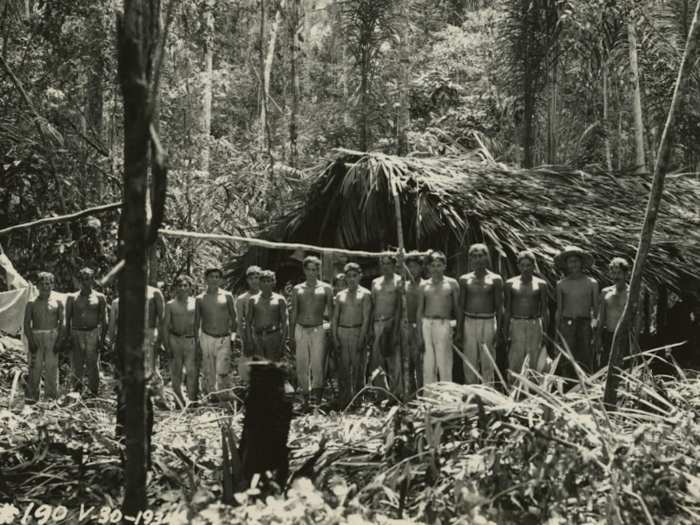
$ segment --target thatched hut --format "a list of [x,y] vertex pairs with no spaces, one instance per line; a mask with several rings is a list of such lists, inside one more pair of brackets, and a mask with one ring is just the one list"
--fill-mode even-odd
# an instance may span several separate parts
[[[516,274],[516,253],[525,248],[531,249],[538,258],[539,274],[552,285],[562,276],[553,264],[553,258],[564,246],[574,244],[591,251],[597,261],[591,273],[602,283],[607,283],[607,265],[613,257],[634,258],[650,187],[651,175],[574,170],[560,167],[547,167],[525,170],[494,163],[484,163],[471,156],[420,158],[337,150],[338,157],[308,171],[308,189],[288,213],[258,233],[258,237],[270,240],[361,250],[378,250],[398,244],[391,185],[395,185],[399,193],[406,249],[440,249],[448,255],[448,273],[456,276],[468,270],[467,249],[473,242],[484,242],[491,247],[494,270],[507,277]],[[678,291],[685,282],[700,282],[700,183],[694,175],[669,175],[652,248],[644,276],[646,289],[654,289],[661,285]],[[299,255],[288,251],[252,247],[243,254],[230,260],[226,267],[228,283],[234,289],[245,287],[243,269],[252,263],[278,271],[278,282],[297,280],[301,275]]]

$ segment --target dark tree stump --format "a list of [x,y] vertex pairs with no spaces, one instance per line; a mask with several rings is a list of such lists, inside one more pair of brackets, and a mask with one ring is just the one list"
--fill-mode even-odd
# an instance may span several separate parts
[[250,481],[256,473],[261,475],[261,480],[266,483],[265,473],[270,471],[279,491],[284,488],[289,470],[289,450],[287,445],[290,424],[292,416],[292,404],[285,394],[284,388],[285,380],[284,370],[278,365],[267,362],[252,362],[250,368],[250,387],[245,402],[245,417],[239,452],[242,461],[243,475],[246,481],[246,487],[250,486]]

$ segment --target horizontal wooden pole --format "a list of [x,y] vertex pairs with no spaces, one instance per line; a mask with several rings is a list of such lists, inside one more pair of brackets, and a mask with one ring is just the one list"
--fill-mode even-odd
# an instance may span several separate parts
[[[300,250],[326,253],[330,253],[360,257],[372,257],[393,256],[398,255],[396,251],[373,252],[350,250],[335,248],[320,247],[306,244],[276,242],[253,238],[214,234],[209,234],[172,230],[160,229],[159,233],[166,236],[188,238],[206,241],[238,242],[270,249]],[[421,252],[417,254],[424,256],[428,254],[427,252]]]
[[122,203],[119,202],[86,209],[75,213],[66,215],[46,218],[27,223],[16,225],[0,230],[0,235],[7,235],[14,232],[55,223],[73,220],[98,213],[114,210],[122,207]]

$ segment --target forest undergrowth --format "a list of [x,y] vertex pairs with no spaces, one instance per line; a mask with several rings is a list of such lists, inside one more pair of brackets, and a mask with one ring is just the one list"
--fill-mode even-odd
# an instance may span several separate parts
[[[392,408],[365,403],[344,412],[320,411],[294,417],[290,431],[291,476],[283,496],[254,487],[235,496],[235,505],[222,505],[222,481],[229,467],[222,460],[222,436],[231,429],[240,437],[243,412],[233,405],[214,405],[175,411],[156,411],[153,440],[153,463],[148,482],[148,498],[152,510],[171,523],[343,524],[424,522],[446,524],[700,523],[700,380],[677,369],[677,377],[653,377],[644,362],[624,374],[620,407],[615,411],[602,410],[603,372],[584,378],[571,390],[563,394],[561,379],[552,375],[534,378],[528,375],[517,377],[506,394],[485,386],[441,383],[425,391],[419,402]],[[23,355],[6,349],[0,353],[0,493],[21,511],[31,504],[65,505],[70,513],[64,523],[79,523],[80,508],[119,508],[122,495],[121,446],[115,438],[115,400],[64,396],[60,402],[18,403],[17,371],[25,366]]]

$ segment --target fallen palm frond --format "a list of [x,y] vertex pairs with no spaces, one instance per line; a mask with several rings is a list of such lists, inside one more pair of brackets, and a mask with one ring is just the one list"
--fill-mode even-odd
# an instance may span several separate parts
[[[447,249],[449,258],[458,255],[472,242],[486,242],[493,248],[494,268],[505,275],[513,274],[516,267],[516,253],[528,247],[538,256],[539,273],[552,284],[561,276],[552,263],[553,257],[567,245],[577,245],[592,252],[596,260],[592,274],[606,283],[606,266],[613,257],[634,258],[650,184],[650,176],[620,172],[584,171],[555,166],[526,170],[475,160],[473,155],[424,158],[403,157],[338,150],[337,160],[320,164],[308,172],[309,187],[290,212],[258,233],[260,238],[285,242],[298,242],[349,249],[369,249],[377,251],[396,238],[389,178],[396,184],[400,197],[406,247]],[[664,283],[676,288],[684,277],[700,278],[700,269],[695,263],[700,257],[700,183],[693,177],[669,178],[660,213],[654,246],[644,277],[648,286]],[[289,272],[283,263],[287,253],[255,247],[226,264],[227,276],[232,287],[245,287],[245,265],[260,264],[282,271],[277,280],[284,282]]]

